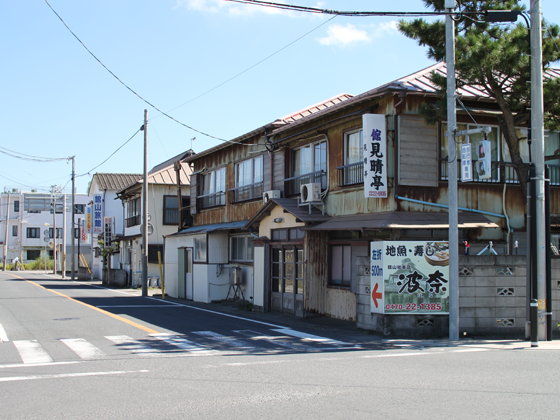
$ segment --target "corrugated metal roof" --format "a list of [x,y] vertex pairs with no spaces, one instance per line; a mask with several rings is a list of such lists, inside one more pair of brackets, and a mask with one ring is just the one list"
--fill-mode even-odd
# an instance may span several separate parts
[[184,162],[191,162],[197,159],[248,139],[260,133],[264,134],[266,130],[271,130],[284,125],[288,125],[298,120],[322,111],[347,100],[354,96],[346,93],[342,93],[323,101],[293,113],[287,115],[257,129],[253,130],[234,139],[223,143],[211,148],[183,159]]
[[247,229],[254,225],[258,224],[263,218],[269,215],[275,206],[279,206],[304,223],[320,223],[329,220],[331,217],[327,215],[323,215],[316,207],[307,205],[303,206],[299,206],[297,199],[285,198],[275,198],[270,200],[260,208],[258,212],[248,221],[245,227]]
[[[436,87],[430,79],[432,73],[435,72],[443,76],[447,76],[447,65],[443,62],[439,62],[422,70],[385,84],[363,93],[352,97],[342,102],[325,109],[319,110],[315,113],[299,119],[288,125],[282,126],[273,131],[272,134],[275,135],[331,113],[337,112],[341,109],[367,101],[375,97],[386,95],[387,93],[406,92],[410,94],[419,94],[429,96],[433,96],[437,95]],[[474,85],[458,87],[456,94],[463,98],[469,98],[480,100],[495,101],[486,92],[482,87]],[[548,68],[543,75],[544,79],[560,78],[560,69],[554,69]]]
[[247,230],[243,227],[248,221],[240,221],[236,222],[224,223],[207,225],[193,226],[171,235],[166,236],[178,236],[195,234],[206,233],[211,233],[217,231],[234,229],[235,230]]
[[[133,174],[111,173],[95,173],[92,179],[91,186],[95,182],[100,190],[118,191],[135,182],[140,178],[142,178],[142,174]],[[89,188],[88,190],[88,196],[89,194]]]
[[[315,226],[302,228],[304,230],[348,230],[391,229],[447,229],[449,226],[449,214],[446,212],[380,212],[378,213],[372,213],[333,217],[328,221]],[[500,227],[495,223],[491,222],[488,218],[480,214],[472,213],[458,213],[459,228],[495,228]]]

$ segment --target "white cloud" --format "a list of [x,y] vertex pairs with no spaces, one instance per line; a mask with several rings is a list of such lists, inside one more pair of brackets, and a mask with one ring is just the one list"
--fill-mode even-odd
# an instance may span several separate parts
[[[287,10],[283,10],[275,8],[243,4],[221,0],[176,0],[176,4],[175,8],[188,8],[186,9],[206,13],[219,13],[223,12],[232,16],[247,16],[259,13],[271,15],[280,15],[295,16],[295,13]],[[282,1],[277,1],[277,3],[282,3]]]
[[365,30],[357,29],[353,24],[348,24],[345,26],[338,24],[333,24],[328,27],[327,32],[328,36],[323,38],[319,38],[320,43],[327,46],[334,45],[343,47],[358,42],[370,42],[371,38]]
[[380,24],[376,24],[372,25],[373,29],[372,36],[377,37],[381,37],[387,35],[394,35],[399,33],[398,28],[398,21],[395,20],[387,22],[384,22]]

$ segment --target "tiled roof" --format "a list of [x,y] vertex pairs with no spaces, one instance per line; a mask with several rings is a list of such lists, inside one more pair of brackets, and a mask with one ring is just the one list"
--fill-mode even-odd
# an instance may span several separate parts
[[[133,174],[111,173],[95,173],[93,176],[92,182],[90,185],[90,189],[95,180],[100,190],[116,191],[120,190],[133,183],[139,179],[142,178],[142,174]],[[89,194],[89,188],[88,190],[88,196]]]

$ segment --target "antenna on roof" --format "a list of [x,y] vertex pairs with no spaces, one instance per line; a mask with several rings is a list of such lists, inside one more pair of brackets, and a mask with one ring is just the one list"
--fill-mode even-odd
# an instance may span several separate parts
[[192,137],[194,138],[191,138],[191,150],[193,150],[193,141],[196,140],[196,137]]

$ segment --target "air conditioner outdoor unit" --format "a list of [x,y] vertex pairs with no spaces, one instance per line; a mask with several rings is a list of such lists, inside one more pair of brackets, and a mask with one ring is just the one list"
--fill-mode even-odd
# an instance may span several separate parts
[[321,202],[321,183],[310,183],[308,184],[302,184],[300,188],[301,197],[301,201],[304,203]]
[[280,190],[271,190],[263,193],[263,204],[273,198],[280,198],[281,196]]

